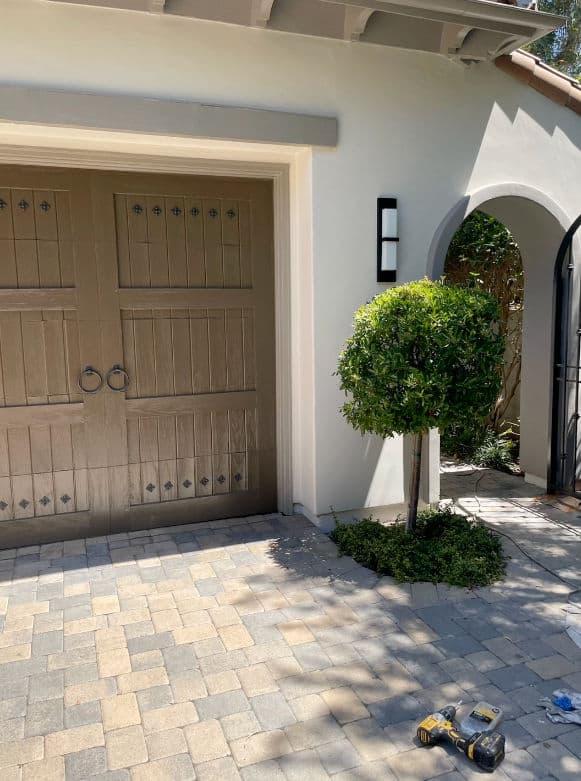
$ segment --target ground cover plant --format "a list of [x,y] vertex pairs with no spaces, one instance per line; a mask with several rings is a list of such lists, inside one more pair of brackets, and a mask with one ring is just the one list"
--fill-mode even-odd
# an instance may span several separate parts
[[503,578],[505,568],[500,539],[489,529],[473,520],[447,510],[427,510],[419,513],[415,533],[407,533],[405,523],[401,522],[389,525],[384,525],[370,518],[353,524],[337,523],[331,535],[341,554],[352,556],[354,560],[380,574],[389,575],[402,582],[430,581],[435,583],[442,582],[455,586],[472,588],[487,585]]

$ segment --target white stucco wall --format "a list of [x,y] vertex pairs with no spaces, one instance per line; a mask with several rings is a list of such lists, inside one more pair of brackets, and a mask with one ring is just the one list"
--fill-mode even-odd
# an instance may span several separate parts
[[342,399],[333,371],[355,309],[383,288],[375,282],[375,202],[378,195],[397,196],[400,210],[399,282],[423,276],[435,231],[449,210],[466,195],[489,185],[514,182],[538,187],[572,221],[581,207],[581,118],[558,106],[489,65],[465,69],[437,56],[181,19],[28,0],[3,0],[0,10],[1,83],[201,101],[217,104],[260,107],[338,116],[340,142],[336,150],[314,150],[301,182],[312,182],[312,267],[301,272],[312,280],[312,292],[298,302],[312,317],[312,327],[296,331],[314,350],[296,344],[297,370],[310,379],[295,377],[295,405],[300,404],[295,445],[295,500],[312,513],[397,503],[403,499],[402,444],[396,440],[382,443],[353,433],[337,413]]

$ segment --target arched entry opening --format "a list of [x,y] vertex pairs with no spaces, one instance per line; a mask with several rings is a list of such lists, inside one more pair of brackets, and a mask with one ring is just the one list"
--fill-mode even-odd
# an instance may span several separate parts
[[500,328],[505,337],[506,346],[502,371],[502,385],[497,400],[486,421],[464,420],[441,434],[441,453],[480,462],[479,458],[491,466],[509,465],[516,454],[514,444],[518,442],[520,411],[520,387],[522,340],[522,318],[524,302],[524,277],[521,253],[510,231],[494,217],[476,209],[464,219],[450,243],[444,269],[445,284],[476,287],[492,294],[499,304]]
[[436,232],[430,249],[428,270],[433,279],[442,276],[448,247],[455,232],[466,216],[477,209],[494,217],[510,231],[521,251],[524,273],[524,298],[520,408],[520,464],[527,480],[546,490],[550,481],[551,467],[553,364],[555,293],[554,264],[558,249],[572,220],[544,194],[528,186],[512,184],[488,187],[468,196],[453,209],[442,222]]

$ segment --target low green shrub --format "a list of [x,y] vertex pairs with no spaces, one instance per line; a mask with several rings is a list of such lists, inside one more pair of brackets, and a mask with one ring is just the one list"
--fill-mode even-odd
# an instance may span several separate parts
[[406,532],[405,523],[398,523],[386,526],[369,518],[354,524],[337,523],[331,535],[342,555],[350,555],[359,563],[379,573],[392,576],[401,582],[430,581],[436,583],[441,582],[460,587],[474,587],[487,585],[503,578],[505,566],[499,537],[483,525],[447,510],[427,510],[419,513],[416,532]]
[[476,465],[502,471],[511,471],[511,467],[514,463],[515,459],[515,442],[507,436],[497,434],[488,430],[483,440],[476,449],[473,456],[473,460]]

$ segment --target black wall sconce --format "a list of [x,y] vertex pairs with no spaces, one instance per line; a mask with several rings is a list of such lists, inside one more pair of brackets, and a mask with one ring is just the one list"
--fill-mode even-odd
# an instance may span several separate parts
[[377,282],[395,282],[397,269],[398,230],[397,207],[397,198],[379,197],[377,201]]

